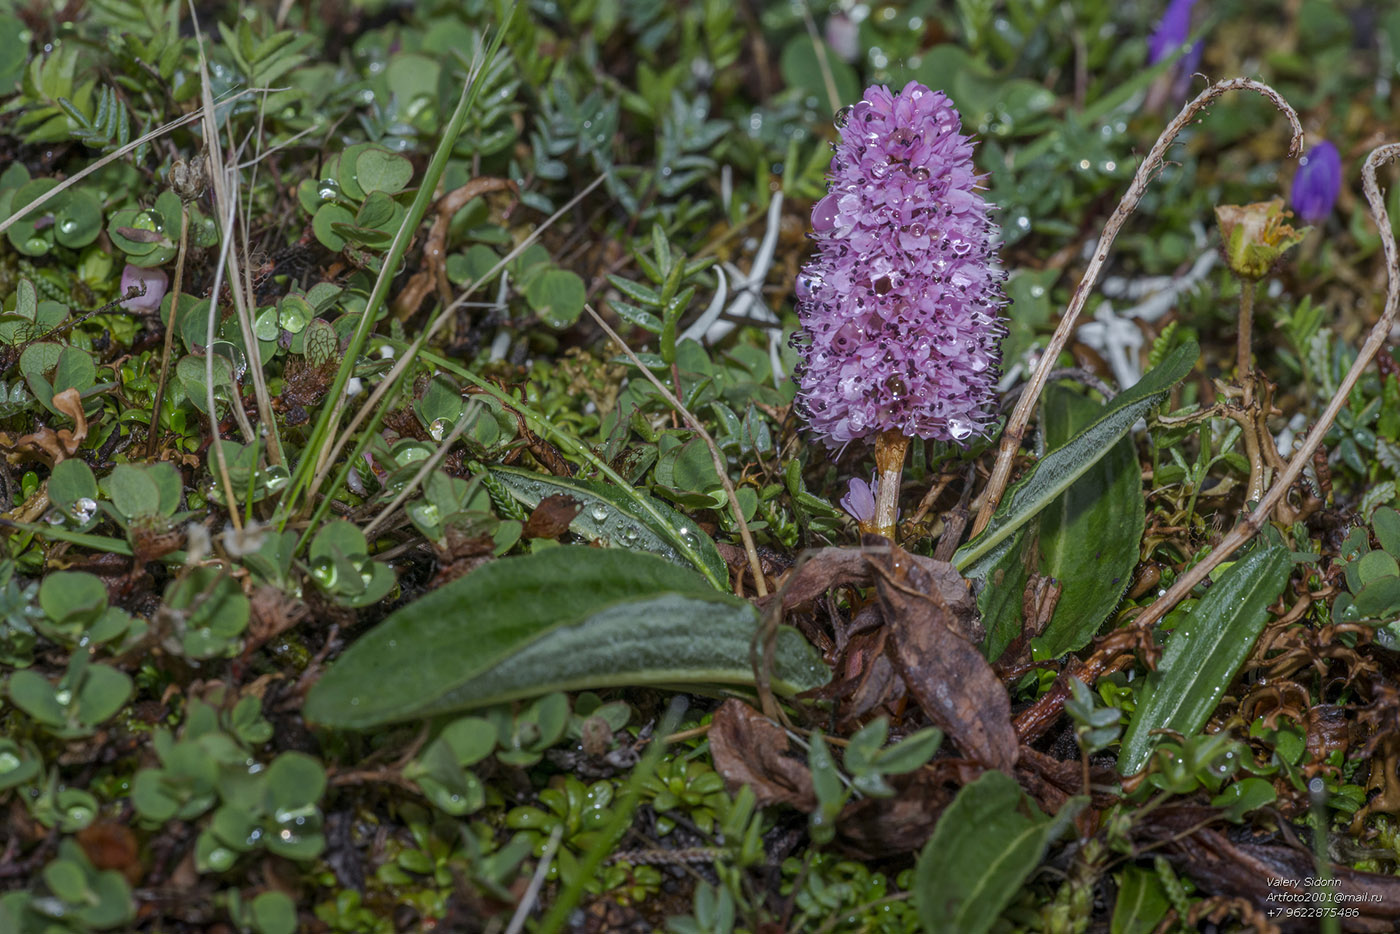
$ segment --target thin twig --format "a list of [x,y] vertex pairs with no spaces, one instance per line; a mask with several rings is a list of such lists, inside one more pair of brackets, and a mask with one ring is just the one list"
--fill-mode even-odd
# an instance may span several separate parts
[[827,53],[827,48],[819,33],[808,3],[804,0],[799,5],[804,21],[805,27],[812,42],[818,66],[832,111],[837,111],[843,106],[835,82],[833,73]]
[[682,418],[688,427],[697,434],[710,452],[714,466],[725,491],[748,558],[757,593],[761,598],[768,594],[760,560],[753,539],[737,497],[737,492],[728,475],[728,469],[722,454],[713,439],[703,426],[686,407],[639,359],[627,344],[590,305],[585,304],[585,310],[613,341],[617,343],[632,362]]
[[[216,112],[210,88],[212,84],[204,48],[204,38],[192,0],[188,0],[199,56],[204,117],[203,124],[206,165],[210,168],[210,177],[215,203],[221,215],[227,209],[230,221],[220,233],[227,238],[233,236],[237,202],[238,152],[231,154],[231,165],[226,169],[215,116]],[[240,265],[235,251],[225,251],[229,268],[228,280],[241,333],[250,358],[248,362],[260,422],[266,435],[268,462],[280,465],[283,460],[279,435],[268,389],[259,354],[259,346],[252,329],[253,310],[249,299],[240,289]],[[241,423],[247,421],[237,396],[231,402],[231,408]],[[211,310],[217,307],[219,294],[217,288],[210,295]],[[212,327],[206,335],[209,347],[213,345],[215,332]],[[258,437],[244,424],[250,444]],[[178,304],[178,296],[172,300],[172,309]]]
[[1294,156],[1301,152],[1304,139],[1302,127],[1293,108],[1268,85],[1248,79],[1237,78],[1214,83],[1184,107],[1163,132],[1140,166],[1123,198],[1105,225],[1089,264],[1036,369],[1011,415],[1003,432],[997,459],[982,499],[982,506],[973,529],[973,535],[979,534],[987,525],[1000,502],[1008,484],[1014,457],[1019,448],[1034,409],[1050,373],[1069,338],[1106,261],[1108,250],[1128,218],[1136,208],[1150,182],[1162,165],[1166,152],[1177,136],[1205,106],[1226,92],[1237,90],[1253,90],[1270,99],[1289,120],[1293,133],[1288,154]]
[[146,447],[147,459],[155,458],[161,433],[160,423],[166,385],[173,348],[173,337],[176,330],[188,241],[189,205],[181,200],[181,224],[176,266],[171,295],[171,313],[165,336],[160,368],[154,399]]
[[544,852],[527,888],[504,934],[520,934],[528,917],[535,906],[553,860],[562,839],[564,827],[561,822],[551,833]]
[[452,446],[470,424],[474,423],[482,406],[480,402],[473,400],[465,409],[452,430],[430,457],[426,459],[412,478],[386,507],[363,529],[367,540],[419,486],[444,458]]

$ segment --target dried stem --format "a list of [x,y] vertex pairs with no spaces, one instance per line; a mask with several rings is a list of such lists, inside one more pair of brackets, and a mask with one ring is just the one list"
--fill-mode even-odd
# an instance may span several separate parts
[[1400,310],[1400,257],[1384,200],[1376,179],[1376,172],[1380,165],[1400,157],[1400,143],[1390,143],[1372,150],[1363,167],[1363,188],[1382,241],[1388,276],[1387,296],[1383,312],[1369,333],[1354,362],[1321,416],[1289,461],[1287,468],[1252,512],[1229,532],[1206,558],[1181,575],[1167,591],[1133,621],[1133,628],[1144,630],[1156,624],[1216,568],[1262,529],[1275,507],[1279,505],[1312,457],[1363,373],[1384,344]]
[[607,323],[591,305],[585,304],[585,310],[613,341],[617,343],[646,379],[648,379],[689,428],[697,434],[710,452],[715,469],[723,486],[737,527],[747,555],[756,590],[759,596],[767,596],[768,592],[756,546],[737,498],[737,492],[728,475],[728,469],[722,454],[713,439],[703,426],[685,406],[637,357],[630,347]]
[[[221,228],[221,236],[234,237],[239,174],[237,152],[231,154],[226,168],[220,138],[203,36],[192,1],[189,5],[199,55],[204,120],[202,124],[206,163],[209,167],[214,204],[221,216],[227,211],[230,220]],[[258,356],[258,345],[252,330],[252,299],[240,288],[242,276],[237,251],[226,251],[229,285],[241,334],[249,355],[249,370],[261,426],[265,435],[267,460],[272,464],[281,464],[283,459],[279,434],[264,371]],[[258,438],[247,422],[236,392],[230,406],[251,442]],[[210,295],[211,309],[218,306],[219,293],[216,288]],[[207,333],[210,346],[214,343],[216,330],[212,325]],[[172,309],[178,301],[178,297],[172,300]],[[236,508],[231,500],[230,509]]]
[[176,265],[171,296],[171,314],[166,330],[159,374],[153,403],[146,448],[147,459],[155,458],[161,433],[160,428],[161,415],[173,346],[173,339],[177,326],[179,301],[183,283],[183,277],[187,248],[189,217],[188,205],[182,201],[181,208],[181,224]]
[[1240,382],[1244,395],[1244,407],[1248,408],[1252,402],[1253,392],[1251,357],[1252,331],[1252,321],[1255,287],[1255,280],[1240,278],[1240,305],[1238,321],[1237,362],[1237,378]]
[[1288,119],[1293,130],[1288,155],[1295,156],[1302,151],[1303,131],[1295,111],[1278,93],[1266,84],[1242,77],[1213,84],[1185,106],[1166,128],[1139,168],[1128,190],[1107,222],[1095,248],[1093,256],[1035,371],[1022,394],[1004,429],[998,454],[973,531],[975,536],[987,526],[1007,487],[1015,454],[1019,448],[1035,406],[1053,368],[1071,333],[1106,260],[1108,249],[1141,199],[1149,183],[1162,165],[1167,150],[1177,136],[1205,106],[1224,93],[1236,90],[1253,90],[1269,98]]

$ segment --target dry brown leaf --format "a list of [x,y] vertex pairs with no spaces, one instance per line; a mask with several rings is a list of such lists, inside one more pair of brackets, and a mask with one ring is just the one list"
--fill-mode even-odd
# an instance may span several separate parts
[[861,550],[849,548],[824,548],[811,553],[794,568],[782,583],[780,592],[769,599],[781,599],[783,608],[788,610],[810,602],[835,587],[869,584],[870,573]]
[[426,268],[416,272],[399,292],[393,304],[394,314],[398,320],[405,320],[415,313],[426,296],[436,289],[444,307],[451,303],[451,292],[445,269],[448,233],[452,217],[472,199],[488,192],[504,190],[516,191],[518,187],[509,178],[481,177],[472,180],[439,198],[434,207],[436,216],[424,245],[422,257]]
[[522,530],[522,538],[529,539],[537,538],[556,539],[567,532],[573,520],[577,517],[583,506],[582,502],[566,494],[556,494],[543,498],[529,516]]
[[778,803],[789,804],[807,813],[816,808],[816,799],[810,772],[804,761],[788,754],[789,738],[783,729],[746,704],[736,699],[728,699],[714,714],[708,737],[716,769],[725,779],[732,790],[747,784],[754,790],[760,807]]
[[958,786],[926,770],[919,770],[906,776],[891,776],[890,782],[897,792],[893,798],[863,798],[853,801],[842,810],[837,825],[842,848],[851,855],[866,859],[879,859],[920,849],[932,834],[939,818],[956,793]]
[[867,549],[866,560],[876,572],[876,587],[890,634],[885,650],[929,720],[942,729],[964,754],[990,768],[1010,771],[1017,761],[1019,742],[1011,721],[1009,694],[970,637],[981,631],[975,617],[975,603],[963,580],[950,564],[915,558],[895,545],[883,553]]

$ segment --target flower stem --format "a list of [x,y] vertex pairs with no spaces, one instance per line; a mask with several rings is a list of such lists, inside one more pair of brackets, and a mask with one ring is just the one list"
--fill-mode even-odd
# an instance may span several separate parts
[[181,202],[181,222],[177,260],[171,294],[171,314],[165,333],[159,373],[150,417],[146,448],[146,458],[155,459],[161,437],[161,416],[173,347],[173,340],[179,318],[179,309],[188,238],[189,218],[188,204]]
[[1238,326],[1237,365],[1237,376],[1244,393],[1244,405],[1247,409],[1253,400],[1253,382],[1250,376],[1252,372],[1251,361],[1252,321],[1255,287],[1255,280],[1239,277],[1241,287]]
[[878,477],[874,524],[876,533],[895,540],[899,496],[904,462],[910,439],[897,430],[888,430],[878,435],[875,446],[875,455]]

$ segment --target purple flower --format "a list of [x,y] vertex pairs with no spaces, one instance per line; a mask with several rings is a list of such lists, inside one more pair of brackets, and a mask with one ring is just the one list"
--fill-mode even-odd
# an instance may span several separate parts
[[[1149,49],[1148,64],[1154,64],[1166,57],[1185,42],[1189,36],[1192,8],[1197,0],[1170,0],[1166,10],[1149,40]],[[1196,54],[1194,50],[1187,55]]]
[[865,523],[873,520],[876,509],[876,499],[877,477],[873,474],[869,482],[859,478],[853,478],[849,481],[848,492],[840,501],[842,508],[859,522]]
[[159,309],[168,285],[168,275],[160,268],[145,268],[127,264],[123,269],[119,291],[122,297],[134,288],[139,289],[144,285],[145,293],[129,299],[122,300],[120,304],[123,309],[138,313],[149,313]]
[[1324,219],[1331,213],[1340,190],[1342,178],[1340,157],[1337,148],[1330,142],[1324,140],[1313,147],[1301,158],[1293,180],[1291,195],[1291,206],[1306,223],[1315,223]]
[[997,228],[988,217],[990,207],[975,190],[980,179],[972,164],[972,139],[961,134],[959,117],[945,95],[912,81],[897,95],[884,86],[868,87],[863,100],[836,115],[840,138],[831,164],[829,193],[815,204],[811,216],[817,255],[801,269],[795,288],[801,329],[792,338],[801,358],[794,374],[798,385],[796,405],[816,438],[832,448],[893,430],[907,437],[963,442],[991,424],[1004,326],[998,319],[1005,275],[996,265]]

